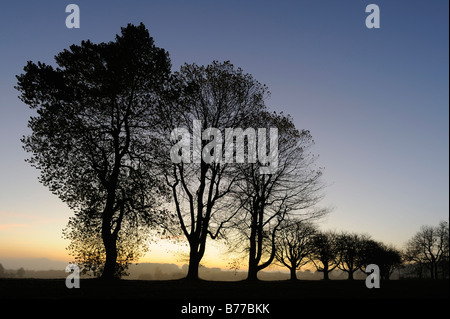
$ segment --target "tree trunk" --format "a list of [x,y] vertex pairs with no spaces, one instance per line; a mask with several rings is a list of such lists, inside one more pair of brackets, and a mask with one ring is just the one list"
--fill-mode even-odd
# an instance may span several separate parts
[[106,258],[105,264],[101,278],[105,280],[111,280],[116,279],[116,270],[117,254],[116,239],[115,241],[112,235],[110,235],[108,239],[105,240],[105,237],[103,240],[105,246]]
[[256,281],[258,280],[257,275],[258,272],[257,265],[254,261],[250,261],[249,264],[248,274],[247,279],[249,281]]
[[434,279],[435,279],[437,280],[439,276],[438,275],[438,264],[436,261],[434,264]]
[[106,259],[104,268],[101,277],[104,280],[112,280],[116,278],[116,274],[117,248],[117,235],[111,233],[111,226],[112,217],[114,212],[113,207],[114,198],[110,198],[113,196],[109,196],[106,206],[103,212],[102,221],[102,238],[105,249]]
[[288,268],[290,269],[290,280],[295,281],[297,280],[296,271],[295,267]]
[[330,272],[329,270],[328,261],[324,261],[326,262],[323,262],[324,268],[323,266],[323,271],[324,277],[323,275],[323,280],[329,280],[329,272]]
[[430,275],[431,279],[435,279],[434,270],[434,265],[432,261],[431,263],[430,263],[428,268],[430,269]]
[[252,216],[251,229],[249,241],[250,242],[249,253],[249,263],[247,280],[250,281],[257,281],[258,265],[259,261],[257,258],[257,241],[256,243],[257,223],[256,216],[254,215]]
[[186,279],[189,280],[195,281],[199,280],[199,268],[200,260],[196,254],[191,252],[189,261],[188,272]]
[[[259,260],[257,259],[256,252],[256,237],[251,235],[250,238],[249,260],[248,273],[247,280],[250,281],[256,281],[258,280],[257,276],[258,270],[258,264]],[[252,230],[252,234],[254,233]]]
[[256,245],[255,238],[251,236],[250,240],[249,259],[248,273],[247,280],[250,281],[256,281],[258,280],[257,276],[258,270],[258,264],[259,260],[257,260],[256,255]]
[[190,253],[188,271],[188,275],[187,273],[186,279],[195,281],[200,279],[199,278],[199,270],[200,262],[204,254],[206,243],[206,238],[203,238],[203,237],[198,240],[192,240],[188,243],[190,243]]
[[348,273],[348,280],[354,280],[353,273],[355,272],[350,270]]

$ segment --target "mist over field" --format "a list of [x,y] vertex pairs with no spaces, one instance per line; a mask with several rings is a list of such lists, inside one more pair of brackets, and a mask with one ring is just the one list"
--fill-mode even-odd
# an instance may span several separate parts
[[[68,274],[64,271],[68,263],[52,260],[45,258],[13,258],[0,260],[0,264],[4,267],[4,273],[0,277],[7,278],[36,278],[47,279],[66,278]],[[141,263],[130,265],[128,271],[129,275],[122,278],[126,280],[174,280],[183,278],[187,275],[188,267],[187,263],[181,266],[169,263]],[[199,270],[200,279],[216,281],[234,281],[245,280],[248,272],[244,269],[238,271],[226,269],[214,268],[210,268],[202,266]],[[289,280],[289,273],[281,269],[276,271],[276,268],[270,271],[261,271],[257,277],[262,280]],[[321,280],[324,274],[306,269],[297,272],[297,278],[301,280]],[[347,275],[341,271],[337,270],[330,273],[330,279],[339,280],[343,280],[347,279]],[[361,272],[355,273],[355,279],[365,279],[366,275]],[[398,279],[398,273],[394,273],[390,279]],[[81,278],[92,278],[92,276],[84,275]]]

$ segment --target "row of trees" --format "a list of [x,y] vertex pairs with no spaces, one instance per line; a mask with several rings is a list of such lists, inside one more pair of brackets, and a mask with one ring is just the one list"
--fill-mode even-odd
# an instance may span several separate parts
[[[291,281],[297,279],[297,272],[305,265],[313,266],[319,272],[323,272],[323,279],[328,281],[330,272],[336,269],[346,272],[349,280],[353,280],[354,274],[358,271],[366,272],[367,265],[374,264],[379,265],[381,280],[388,280],[394,271],[404,269],[404,276],[410,275],[421,278],[428,277],[432,279],[445,279],[449,277],[449,226],[447,221],[441,221],[438,226],[423,226],[406,244],[404,249],[400,250],[392,246],[371,239],[369,235],[345,232],[320,231],[315,223],[303,220],[293,220],[285,219],[280,224],[274,239],[274,263],[278,265],[289,269]],[[238,269],[235,261],[231,268]]]
[[[32,156],[27,160],[40,171],[40,181],[76,212],[63,233],[71,242],[69,249],[78,263],[110,280],[123,274],[129,262],[134,261],[145,251],[148,235],[155,231],[178,238],[183,235],[189,245],[189,266],[187,278],[197,280],[199,265],[204,255],[207,239],[223,238],[231,233],[246,240],[250,279],[256,279],[258,271],[267,267],[275,257],[275,240],[277,231],[285,219],[312,219],[323,215],[326,211],[314,208],[322,196],[321,169],[314,166],[315,157],[308,151],[314,142],[309,131],[297,129],[289,116],[271,112],[264,103],[269,93],[267,87],[228,62],[214,62],[208,66],[184,65],[176,72],[172,72],[168,53],[155,45],[144,24],[128,25],[113,42],[96,44],[86,40],[55,55],[57,66],[28,62],[23,73],[17,77],[21,100],[37,112],[28,122],[31,134],[23,137],[24,147]],[[184,147],[172,152],[180,140],[178,127],[192,136]],[[231,163],[222,159],[222,145],[233,145],[224,150],[236,160]],[[230,128],[234,129],[231,140],[224,140],[220,133]],[[256,135],[246,128],[259,128]],[[258,144],[258,161],[253,155]]]
[[306,223],[296,222],[281,229],[276,242],[276,260],[290,270],[290,276],[292,280],[296,279],[296,271],[308,263],[312,263],[319,272],[323,272],[323,279],[328,281],[330,272],[337,268],[347,273],[349,281],[354,279],[354,273],[359,270],[365,271],[365,267],[370,264],[376,264],[379,266],[382,279],[388,280],[394,269],[402,263],[401,254],[397,249],[387,246],[382,243],[372,240],[369,236],[352,233],[319,232],[312,224]]
[[[144,25],[128,25],[112,42],[95,44],[87,40],[55,55],[56,66],[28,61],[23,74],[17,76],[20,99],[37,113],[28,122],[31,134],[22,138],[25,150],[31,154],[28,161],[40,171],[40,181],[75,211],[63,233],[71,243],[68,248],[77,263],[105,279],[117,278],[124,274],[129,263],[136,261],[147,250],[149,238],[167,236],[187,240],[189,247],[188,279],[198,279],[198,269],[205,252],[207,240],[221,238],[246,252],[249,280],[257,280],[257,273],[276,260],[288,260],[283,250],[283,240],[288,245],[294,230],[323,216],[328,210],[316,207],[323,195],[322,169],[315,165],[316,157],[309,150],[315,144],[309,131],[296,129],[290,116],[270,111],[264,102],[269,94],[267,87],[228,62],[206,65],[186,64],[173,73],[168,52],[156,46]],[[338,264],[352,275],[355,269],[362,267],[362,260],[354,260],[354,253],[382,251],[380,244],[355,235],[341,236],[329,240],[341,248]],[[314,234],[316,245],[334,236]],[[230,138],[221,134],[231,127],[233,131]],[[226,158],[232,156],[232,162],[223,159],[223,144]],[[258,128],[258,134],[246,128]],[[322,264],[323,269],[334,266]],[[187,142],[183,133],[190,135]]]
[[370,264],[377,264],[380,269],[380,277],[387,281],[395,269],[407,266],[412,267],[417,270],[417,276],[423,278],[427,269],[431,279],[449,278],[449,225],[447,221],[441,221],[438,226],[423,226],[406,244],[405,249],[401,251],[391,246],[372,240],[369,236],[352,233],[319,232],[313,224],[301,222],[288,223],[279,230],[276,242],[276,261],[290,270],[291,279],[296,280],[296,271],[308,263],[313,264],[318,271],[323,273],[325,280],[329,279],[329,273],[336,268],[348,273],[348,279],[352,280],[355,272],[359,270],[365,272],[365,267]]

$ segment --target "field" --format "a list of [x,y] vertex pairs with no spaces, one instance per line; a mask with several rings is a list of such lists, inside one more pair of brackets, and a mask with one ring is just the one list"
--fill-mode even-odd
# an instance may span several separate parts
[[[268,304],[272,315],[291,312],[304,307],[332,312],[360,305],[368,308],[371,312],[385,306],[395,306],[402,311],[431,307],[434,312],[445,307],[449,299],[449,281],[409,280],[382,281],[380,289],[367,289],[363,280],[348,281],[344,280],[320,281],[267,281],[249,282],[245,281],[231,282],[207,281],[191,282],[184,280],[149,281],[141,280],[124,280],[107,283],[92,279],[81,280],[79,289],[67,289],[63,279],[0,279],[0,304],[24,300],[37,301],[41,304],[54,301],[72,304],[84,304],[133,305],[134,310],[145,307],[171,314],[170,318],[179,317],[184,306],[192,312],[194,306],[209,305],[225,308],[226,303]],[[251,316],[242,309],[237,309],[238,313],[243,310],[246,315]],[[216,310],[214,318],[219,316]]]

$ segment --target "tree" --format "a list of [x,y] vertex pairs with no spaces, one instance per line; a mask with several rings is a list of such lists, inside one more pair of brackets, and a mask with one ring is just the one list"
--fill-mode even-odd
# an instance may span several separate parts
[[363,267],[365,262],[363,255],[364,249],[364,242],[369,239],[367,236],[354,233],[344,233],[339,234],[337,238],[337,245],[338,257],[340,262],[338,268],[348,274],[348,280],[353,280],[355,272]]
[[400,251],[393,247],[389,247],[384,245],[381,245],[382,248],[379,260],[377,264],[380,268],[380,273],[381,279],[385,280],[389,280],[394,270],[402,265],[402,256]]
[[116,272],[117,242],[124,219],[139,215],[147,220],[153,220],[160,212],[156,209],[158,196],[164,193],[164,188],[157,177],[153,163],[156,148],[152,130],[158,118],[155,114],[170,73],[170,61],[167,52],[155,45],[144,25],[128,25],[112,42],[95,44],[90,41],[82,41],[80,45],[74,45],[55,56],[58,67],[37,63],[28,62],[24,69],[25,73],[17,76],[21,100],[38,114],[30,119],[28,125],[32,131],[30,135],[22,138],[25,150],[31,153],[30,163],[40,171],[40,181],[76,212],[89,211],[100,212],[102,222],[100,230],[106,256],[102,279],[113,279]]
[[405,256],[408,261],[415,262],[428,268],[432,279],[438,279],[438,268],[445,260],[448,255],[449,239],[449,227],[447,221],[441,221],[438,226],[434,227],[430,226],[422,226],[419,232],[418,232],[407,242],[406,247]]
[[[198,268],[205,251],[208,236],[213,239],[220,235],[224,226],[234,214],[235,209],[228,198],[237,178],[236,172],[232,164],[224,161],[222,156],[223,132],[228,128],[238,128],[251,126],[253,114],[258,114],[265,109],[264,100],[268,90],[250,75],[243,73],[242,69],[236,68],[229,62],[220,63],[216,61],[206,67],[194,64],[182,66],[179,72],[175,73],[172,79],[172,90],[166,97],[165,110],[159,113],[165,116],[159,129],[161,138],[173,136],[166,148],[172,152],[165,152],[166,157],[162,157],[160,162],[164,169],[164,177],[172,193],[173,200],[181,231],[189,243],[189,265],[187,279],[198,280]],[[183,148],[176,148],[182,143],[187,141]]]
[[329,273],[335,269],[340,263],[338,251],[337,246],[337,234],[332,232],[317,232],[313,237],[313,248],[310,257],[311,261],[319,272],[323,272],[323,280],[329,280]]
[[361,249],[359,257],[361,267],[360,268],[363,272],[368,264],[375,264],[379,267],[380,271],[380,275],[381,279],[385,280],[389,280],[390,276],[396,267],[402,264],[401,253],[393,247],[389,247],[380,242],[375,241],[370,239],[363,239],[361,242]]
[[[258,143],[262,142],[262,138],[269,139],[271,144],[276,142],[276,147],[270,146],[268,157],[273,161],[264,163],[259,160],[255,163],[246,163],[237,165],[240,178],[233,192],[234,197],[240,208],[234,227],[241,235],[240,243],[244,240],[248,242],[248,280],[257,280],[257,273],[270,265],[275,257],[276,250],[275,241],[278,229],[285,218],[297,218],[304,221],[318,218],[327,212],[322,209],[314,209],[314,205],[318,203],[322,196],[320,192],[323,187],[320,181],[322,173],[321,169],[315,169],[314,165],[315,157],[308,151],[314,142],[309,131],[305,130],[300,131],[296,129],[290,117],[280,114],[263,112],[253,122],[260,128],[266,128],[267,137],[258,135]],[[261,173],[261,168],[266,168],[273,165],[276,159],[276,168],[267,173]],[[269,135],[276,131],[276,139]]]
[[[70,255],[74,256],[74,263],[80,267],[81,274],[91,274],[96,277],[100,277],[104,270],[106,258],[106,253],[101,234],[102,221],[100,212],[84,212],[77,212],[74,217],[70,218],[67,226],[63,231],[63,238],[70,240],[70,243],[67,249]],[[148,250],[148,243],[147,239],[152,228],[146,222],[146,220],[140,220],[138,215],[137,218],[128,218],[125,214],[117,241],[117,257],[114,277],[119,278],[128,275],[127,270],[130,264],[137,261]]]
[[276,249],[275,250],[275,257],[278,262],[287,267],[290,271],[290,280],[297,280],[296,271],[309,262],[309,257],[313,250],[313,239],[317,229],[311,223],[307,223],[300,221],[284,221],[280,226],[275,242]]

